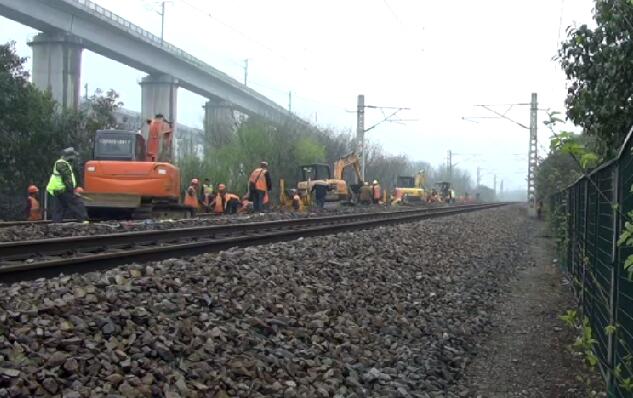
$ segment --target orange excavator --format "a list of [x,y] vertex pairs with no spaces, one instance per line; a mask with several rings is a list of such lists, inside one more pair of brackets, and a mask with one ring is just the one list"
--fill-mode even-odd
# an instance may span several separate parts
[[148,218],[179,218],[191,216],[191,209],[180,204],[180,171],[173,163],[173,129],[170,122],[166,121],[160,114],[148,122],[149,127],[147,140],[138,132],[111,129],[96,131],[93,160],[86,163],[84,169],[84,191],[85,204],[91,218],[104,218],[108,219],[123,218],[141,219]]

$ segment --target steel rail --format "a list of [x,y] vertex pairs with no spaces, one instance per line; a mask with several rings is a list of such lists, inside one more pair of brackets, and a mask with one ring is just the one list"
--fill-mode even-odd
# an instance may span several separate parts
[[242,247],[309,236],[321,235],[438,217],[497,207],[506,203],[470,205],[397,211],[340,215],[299,219],[160,230],[141,231],[91,236],[78,236],[15,242],[0,243],[0,281],[19,280],[49,275],[55,275],[61,272],[83,272],[106,268],[118,265],[192,255],[235,247]]

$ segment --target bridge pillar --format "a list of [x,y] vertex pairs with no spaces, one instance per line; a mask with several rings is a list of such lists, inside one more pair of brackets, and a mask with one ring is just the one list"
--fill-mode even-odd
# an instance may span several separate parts
[[231,104],[225,101],[219,100],[208,100],[204,106],[205,114],[204,121],[205,139],[206,145],[214,148],[218,148],[230,142],[231,136],[234,132],[236,122]]
[[44,91],[49,90],[56,101],[65,108],[77,109],[79,105],[80,91],[81,60],[83,48],[80,39],[66,33],[38,33],[29,44],[32,49],[33,56],[32,75],[32,81],[35,86]]
[[157,114],[161,114],[169,121],[173,123],[174,137],[176,137],[177,105],[177,97],[178,81],[174,78],[165,74],[152,74],[143,78],[140,83],[142,91],[141,106],[141,116],[143,121],[151,119]]

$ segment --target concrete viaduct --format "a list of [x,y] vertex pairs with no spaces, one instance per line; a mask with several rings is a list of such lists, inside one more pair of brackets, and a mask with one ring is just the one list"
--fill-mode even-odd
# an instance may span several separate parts
[[283,123],[290,119],[303,125],[307,123],[269,99],[218,70],[113,13],[88,0],[0,0],[0,15],[41,31],[30,44],[33,52],[32,82],[42,89],[48,89],[59,103],[66,107],[75,108],[79,105],[81,60],[84,48],[147,73],[141,82],[142,98],[141,116],[146,119],[157,113],[162,113],[171,121],[177,121],[177,88],[182,87],[209,99],[205,106],[205,126],[216,126],[233,120],[232,111],[237,110],[250,115],[257,115],[276,123]]

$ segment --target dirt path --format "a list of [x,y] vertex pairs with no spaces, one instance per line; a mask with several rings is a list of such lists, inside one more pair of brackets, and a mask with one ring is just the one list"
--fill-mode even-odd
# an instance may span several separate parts
[[[527,265],[521,268],[509,286],[508,291],[493,317],[493,328],[487,341],[482,344],[480,353],[468,368],[465,380],[473,397],[584,397],[593,396],[587,387],[577,380],[577,376],[586,371],[581,359],[573,355],[567,347],[575,337],[572,331],[564,327],[558,316],[567,309],[575,307],[573,296],[564,281],[557,264],[553,263],[554,254],[552,240],[542,236],[547,231],[544,223],[530,222],[527,237],[532,238]],[[601,389],[600,380],[595,376],[594,385]]]

